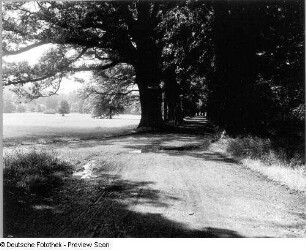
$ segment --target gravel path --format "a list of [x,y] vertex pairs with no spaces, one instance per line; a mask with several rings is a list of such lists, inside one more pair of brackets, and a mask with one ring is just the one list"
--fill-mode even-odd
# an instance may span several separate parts
[[[305,237],[305,194],[294,192],[257,174],[210,148],[204,137],[193,135],[171,134],[142,134],[103,140],[78,142],[62,145],[56,149],[64,159],[75,160],[78,170],[59,192],[48,199],[38,202],[22,212],[22,216],[12,212],[12,218],[7,218],[6,229],[7,235],[23,237]],[[14,221],[18,228],[8,221]]]
[[[187,150],[181,150],[191,145],[200,145],[204,139],[194,136],[167,135],[161,136],[145,135],[122,138],[108,141],[108,145],[98,147],[102,155],[108,155],[105,160],[117,162],[119,166],[124,166],[116,176],[122,180],[134,183],[146,183],[139,191],[139,197],[136,205],[134,198],[122,200],[132,212],[144,214],[157,214],[169,221],[180,223],[186,229],[199,231],[213,229],[220,230],[220,237],[224,229],[224,236],[230,236],[227,232],[232,231],[244,237],[305,237],[305,194],[293,192],[283,186],[274,183],[213,151],[207,149]],[[150,198],[150,190],[156,190]],[[144,192],[149,195],[142,197]]]

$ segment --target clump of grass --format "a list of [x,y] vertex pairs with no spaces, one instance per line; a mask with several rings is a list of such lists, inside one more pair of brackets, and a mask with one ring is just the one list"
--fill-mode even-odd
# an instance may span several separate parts
[[263,174],[273,180],[284,184],[293,189],[306,192],[306,170],[305,166],[304,155],[298,151],[294,154],[284,148],[276,147],[270,140],[257,137],[247,136],[249,137],[233,138],[226,138],[226,143],[225,152],[238,159],[247,167]]
[[63,178],[72,173],[72,167],[67,163],[59,159],[54,152],[49,152],[42,150],[34,150],[28,151],[16,150],[11,153],[4,156],[4,170],[3,174],[4,178],[4,189],[22,189],[27,192],[38,194],[45,194],[63,183]]
[[242,158],[249,157],[247,158],[256,159],[262,159],[271,153],[271,141],[268,139],[262,139],[258,137],[255,137],[249,136],[247,137],[232,139],[230,139],[228,144],[227,151],[235,157]]
[[287,186],[292,189],[305,192],[306,190],[306,171],[305,166],[300,166],[299,168],[296,164],[295,168],[287,167],[284,165],[272,164],[268,165],[263,162],[258,160],[254,160],[247,158],[241,161],[245,166],[266,176],[270,179],[286,185]]
[[292,156],[285,149],[279,148],[275,148],[273,144],[270,139],[266,139],[257,137],[247,136],[248,137],[237,138],[233,139],[233,138],[229,139],[227,147],[227,152],[233,156],[239,158],[248,158],[254,160],[260,160],[266,164],[271,165],[281,165],[292,168],[299,168],[304,163],[302,154],[297,153]]

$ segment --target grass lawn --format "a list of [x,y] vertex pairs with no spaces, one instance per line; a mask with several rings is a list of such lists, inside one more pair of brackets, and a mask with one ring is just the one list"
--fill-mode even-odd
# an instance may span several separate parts
[[124,133],[136,128],[139,123],[140,116],[136,115],[120,115],[116,116],[112,119],[97,119],[91,118],[90,114],[83,114],[73,113],[63,116],[56,114],[30,113],[5,113],[3,116],[3,134],[4,146],[11,144],[9,143],[18,144],[31,140],[38,141],[68,138],[73,139],[86,139],[101,138],[120,133]]

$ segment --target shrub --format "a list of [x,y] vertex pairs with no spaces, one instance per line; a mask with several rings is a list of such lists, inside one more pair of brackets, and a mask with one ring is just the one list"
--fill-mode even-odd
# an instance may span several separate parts
[[11,189],[17,188],[22,189],[28,192],[38,194],[45,194],[49,191],[63,183],[63,177],[67,176],[72,173],[72,169],[70,165],[62,161],[57,158],[54,152],[50,153],[45,151],[38,151],[34,150],[26,152],[20,150],[16,150],[11,154],[4,156],[4,187]]
[[18,113],[22,113],[26,112],[26,109],[24,105],[18,105],[17,107],[17,111]]
[[3,113],[11,113],[15,111],[16,111],[16,107],[11,100],[4,100],[3,103]]
[[47,110],[46,110],[42,113],[47,114],[56,114],[56,111],[53,109],[49,109]]
[[36,108],[36,111],[39,112],[43,112],[44,110],[44,106],[39,104],[38,104]]
[[69,105],[67,101],[63,100],[62,102],[61,100],[60,106],[58,108],[58,112],[64,116],[65,114],[69,114],[70,112],[70,110]]

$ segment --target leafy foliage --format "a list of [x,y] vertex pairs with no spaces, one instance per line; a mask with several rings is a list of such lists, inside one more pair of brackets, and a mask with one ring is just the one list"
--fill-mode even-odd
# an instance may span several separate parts
[[[173,95],[175,91],[173,86],[175,82],[168,79],[170,68],[175,74],[175,79],[177,83],[177,92],[180,97],[183,115],[193,116],[197,112],[202,111],[206,108],[207,98],[207,83],[209,74],[212,70],[211,63],[213,56],[213,50],[210,49],[211,45],[211,28],[212,10],[211,6],[201,2],[187,2],[172,9],[165,15],[163,20],[160,24],[160,29],[164,31],[166,35],[163,37],[162,42],[164,44],[163,55],[163,63],[165,78],[165,89],[167,95]],[[201,103],[201,108],[196,104]],[[170,93],[167,93],[168,88]]]
[[93,81],[85,86],[80,92],[80,96],[84,99],[89,99],[89,101],[93,107],[92,112],[92,117],[100,117],[107,116],[111,119],[114,114],[118,113],[123,112],[124,108],[132,102],[138,98],[138,94],[132,94],[139,91],[135,86],[135,82],[134,71],[132,67],[128,65],[124,64],[120,64],[111,69],[106,70],[102,72],[95,72]]
[[23,88],[17,88],[19,94],[26,95],[30,98],[54,94],[59,87],[61,79],[73,72],[103,70],[110,68],[120,63],[126,63],[135,67],[136,81],[139,87],[143,115],[141,121],[141,126],[160,126],[162,122],[160,109],[161,105],[160,98],[160,59],[161,49],[157,43],[161,36],[156,29],[158,24],[162,19],[163,13],[176,4],[163,2],[101,2],[48,2],[8,3],[4,5],[4,41],[3,45],[4,56],[16,54],[42,45],[51,43],[55,45],[39,63],[38,66],[33,67],[25,63],[17,65],[10,65],[4,69],[4,85],[23,85]]
[[[164,91],[166,118],[182,120],[184,115],[193,115],[197,112],[207,110],[210,119],[216,124],[226,129],[230,134],[251,133],[277,136],[282,127],[290,123],[295,125],[294,130],[300,130],[304,119],[304,58],[303,0],[291,1],[258,1],[250,3],[225,1],[141,2],[137,1],[125,2],[17,2],[4,4],[3,27],[3,48],[4,56],[13,55],[46,44],[53,44],[38,64],[33,66],[26,63],[4,65],[4,85],[14,85],[16,93],[31,98],[55,94],[63,78],[79,71],[92,71],[101,86],[89,84],[90,91],[102,92],[105,98],[97,98],[104,106],[117,104],[120,91],[131,91],[135,82],[138,86],[142,115],[140,126],[158,127],[162,125],[161,109],[162,91]],[[123,66],[132,67],[135,73],[119,76],[116,71]]]
[[292,108],[296,108],[303,103],[301,96],[304,96],[303,83],[303,60],[302,56],[304,48],[302,21],[302,9],[303,3],[299,1],[283,2],[261,2],[250,4],[241,3],[237,4],[215,4],[213,34],[215,54],[215,71],[209,88],[210,92],[209,99],[209,112],[210,118],[233,134],[242,133],[269,134],[273,133],[272,128],[283,127],[282,123],[291,119]]

